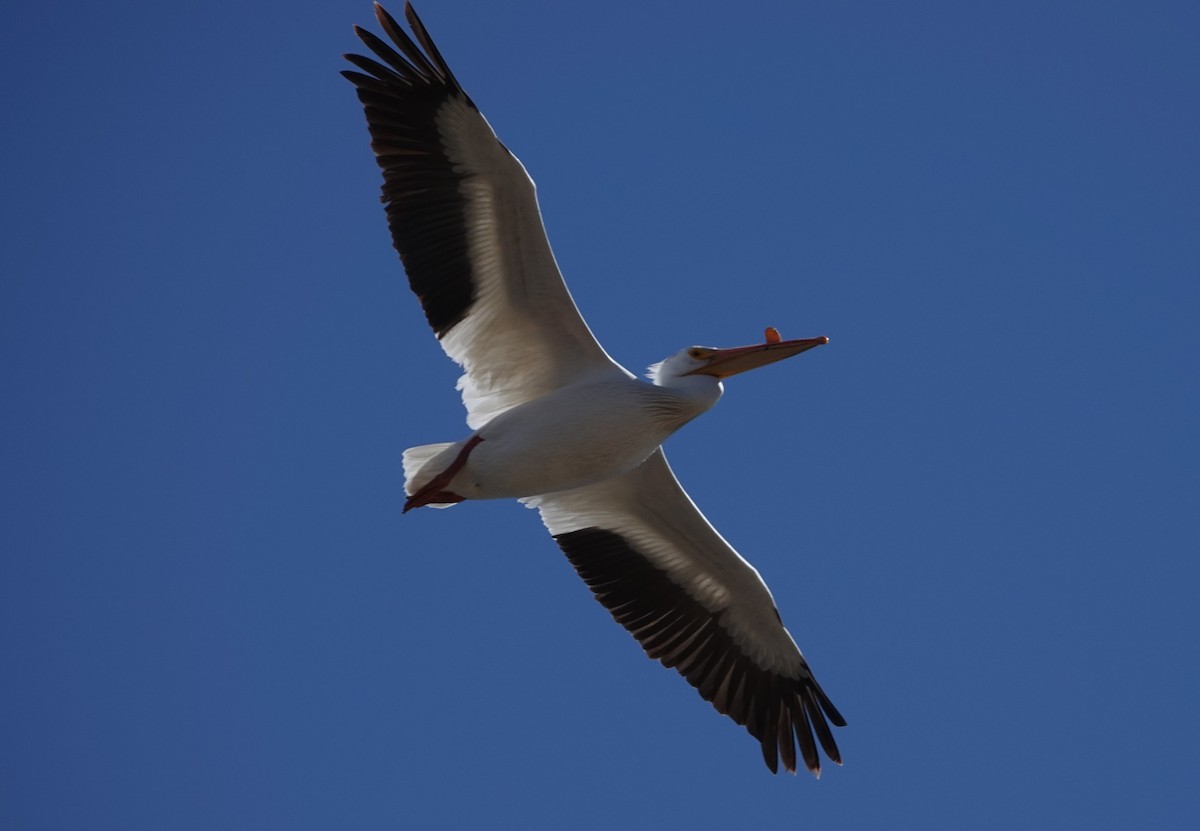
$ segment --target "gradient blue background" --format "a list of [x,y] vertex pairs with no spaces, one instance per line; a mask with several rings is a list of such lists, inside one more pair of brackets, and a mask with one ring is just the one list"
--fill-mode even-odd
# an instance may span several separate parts
[[720,406],[671,440],[667,452],[694,499],[769,581],[784,616],[850,726],[837,734],[847,762],[818,781],[767,774],[754,742],[639,649],[594,601],[529,511],[510,502],[400,515],[402,449],[465,434],[454,378],[408,292],[386,231],[363,119],[338,55],[358,48],[349,24],[374,24],[368,1],[119,3],[6,4],[0,19],[0,89],[4,102],[0,333],[3,556],[0,563],[0,826],[6,829],[781,828],[1186,828],[1198,816],[1200,466],[1197,317],[1200,306],[1199,5],[1195,3],[425,2],[418,8],[460,79],[537,180],[553,244],[580,306],[611,354],[636,371],[685,345],[752,343],[769,324],[791,337],[829,335],[830,346],[731,383]]

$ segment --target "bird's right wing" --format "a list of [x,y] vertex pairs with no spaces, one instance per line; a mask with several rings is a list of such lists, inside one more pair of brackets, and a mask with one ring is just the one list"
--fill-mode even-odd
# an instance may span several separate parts
[[379,60],[356,55],[345,56],[360,70],[342,73],[354,84],[365,111],[376,159],[384,175],[383,195],[393,242],[428,319],[446,353],[466,370],[459,383],[470,426],[476,429],[507,409],[543,395],[589,374],[629,375],[604,352],[581,317],[561,277],[544,230],[533,183],[519,161],[503,145],[454,76],[410,5],[404,8],[416,42],[376,3],[376,17],[396,48],[357,26],[356,33]]
[[540,511],[544,524],[597,598],[642,645],[648,656],[678,670],[716,709],[744,726],[760,743],[766,764],[775,772],[781,755],[786,771],[796,770],[796,742],[806,767],[819,776],[820,764],[813,732],[830,760],[842,761],[827,721],[842,727],[846,722],[816,682],[810,668],[779,617],[772,596],[756,570],[717,533],[678,484],[660,449],[629,474],[582,488],[521,500]]

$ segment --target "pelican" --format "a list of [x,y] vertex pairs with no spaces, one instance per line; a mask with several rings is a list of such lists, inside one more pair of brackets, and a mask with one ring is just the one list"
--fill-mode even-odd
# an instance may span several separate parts
[[727,377],[794,356],[828,342],[824,337],[784,340],[770,327],[762,344],[732,348],[688,347],[651,367],[646,381],[625,370],[604,351],[579,313],[555,262],[541,219],[534,184],[517,158],[501,143],[454,75],[409,3],[405,5],[411,36],[377,3],[376,18],[393,45],[357,26],[354,31],[375,57],[345,56],[359,71],[344,70],[364,108],[376,160],[383,173],[382,195],[392,238],[415,294],[445,353],[465,370],[458,383],[471,432],[465,439],[410,448],[403,455],[407,511],[424,506],[443,508],[468,500],[514,498],[539,511],[544,525],[601,604],[638,640],[648,656],[679,672],[706,700],[757,738],[770,771],[797,771],[797,747],[808,771],[820,776],[817,741],[832,762],[842,762],[829,725],[845,726],[781,619],[761,575],[717,533],[678,483],[660,447],[666,438],[719,401]]

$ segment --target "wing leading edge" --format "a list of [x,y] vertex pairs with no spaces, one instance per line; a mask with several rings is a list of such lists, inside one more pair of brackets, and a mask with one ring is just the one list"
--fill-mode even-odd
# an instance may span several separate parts
[[543,495],[524,501],[539,509],[546,526],[581,577],[614,618],[638,640],[649,657],[677,670],[719,711],[745,727],[760,742],[765,763],[775,773],[780,759],[788,772],[796,771],[797,745],[806,768],[819,776],[818,741],[830,760],[840,764],[841,758],[829,725],[844,726],[846,722],[817,683],[810,668],[777,614],[773,599],[758,573],[714,530],[678,484],[660,449],[638,468],[622,477],[571,491]]
[[410,5],[404,7],[413,38],[377,3],[377,20],[396,48],[362,28],[354,29],[376,58],[346,55],[359,70],[342,72],[355,86],[366,115],[373,150],[384,177],[382,192],[393,242],[429,322],[447,354],[466,370],[459,383],[471,428],[477,429],[501,412],[593,373],[626,373],[603,350],[580,315],[559,272],[544,231],[534,185],[519,161],[503,146],[468,95],[462,89]]

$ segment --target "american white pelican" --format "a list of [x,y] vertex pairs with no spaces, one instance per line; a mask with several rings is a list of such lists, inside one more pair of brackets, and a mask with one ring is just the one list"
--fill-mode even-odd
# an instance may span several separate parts
[[712,527],[676,481],[659,446],[668,436],[718,402],[723,378],[789,357],[828,342],[824,337],[784,341],[770,328],[764,344],[726,349],[690,346],[651,368],[647,383],[612,361],[588,329],[563,282],[544,232],[533,184],[520,162],[505,148],[455,78],[410,5],[404,9],[416,42],[376,3],[377,20],[397,48],[356,26],[355,32],[378,59],[346,55],[361,72],[345,71],[365,109],[373,150],[384,175],[383,194],[391,235],[416,295],[445,352],[466,370],[459,382],[471,435],[459,441],[411,448],[404,455],[406,511],[420,506],[445,507],[465,500],[514,497],[539,510],[544,524],[594,594],[652,657],[677,670],[721,713],[727,714],[759,740],[769,769],[796,772],[796,743],[806,767],[819,776],[820,762],[813,733],[831,761],[842,761],[827,721],[842,727],[846,723],[820,687],[776,610],[772,596],[757,572]]

